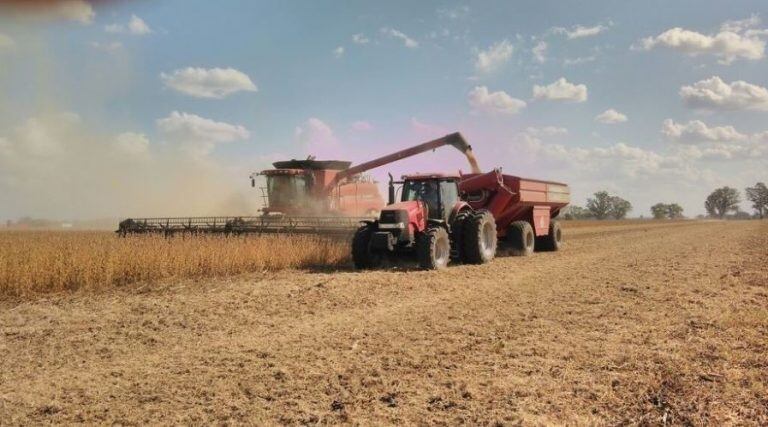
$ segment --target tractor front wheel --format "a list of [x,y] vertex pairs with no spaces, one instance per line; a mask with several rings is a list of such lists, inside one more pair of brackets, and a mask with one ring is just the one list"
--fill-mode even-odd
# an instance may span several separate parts
[[374,231],[371,225],[364,225],[358,229],[354,235],[352,242],[352,257],[356,269],[371,269],[379,267],[382,263],[382,254],[370,250],[370,245],[371,237]]
[[419,265],[422,269],[437,270],[447,267],[450,260],[450,240],[447,231],[441,227],[432,227],[427,229],[417,237],[417,243],[416,248]]
[[535,242],[535,235],[532,227],[528,221],[515,221],[510,224],[508,229],[506,238],[510,248],[510,253],[515,256],[528,256],[533,254]]
[[469,217],[463,225],[463,242],[464,261],[473,264],[482,264],[490,262],[496,256],[497,242],[497,232],[494,216],[489,212],[484,210],[476,212]]
[[536,250],[543,251],[558,251],[562,243],[562,232],[559,221],[551,220],[550,222],[548,234],[545,236],[536,237],[536,242],[535,244]]

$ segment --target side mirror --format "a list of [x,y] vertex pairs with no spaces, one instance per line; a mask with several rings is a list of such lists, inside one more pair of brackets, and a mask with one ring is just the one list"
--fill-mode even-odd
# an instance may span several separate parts
[[388,172],[389,179],[388,196],[388,204],[390,205],[395,203],[395,190],[393,181],[393,177],[390,172],[389,174]]
[[255,178],[252,177],[251,180],[251,186],[255,188]]

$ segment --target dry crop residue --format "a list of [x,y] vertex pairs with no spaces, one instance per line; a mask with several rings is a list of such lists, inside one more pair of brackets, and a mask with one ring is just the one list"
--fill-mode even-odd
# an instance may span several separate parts
[[5,424],[68,423],[82,421],[92,423],[329,423],[562,424],[768,424],[768,221],[733,222],[638,223],[605,227],[598,224],[566,228],[567,247],[556,253],[539,253],[527,258],[501,258],[486,266],[454,266],[443,272],[400,271],[287,271],[245,275],[225,280],[182,281],[159,288],[124,289],[92,294],[64,295],[0,306],[0,418]]

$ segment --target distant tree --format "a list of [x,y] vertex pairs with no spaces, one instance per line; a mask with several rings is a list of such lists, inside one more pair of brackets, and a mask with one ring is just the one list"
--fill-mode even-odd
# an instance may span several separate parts
[[746,187],[746,198],[754,204],[752,205],[760,219],[763,219],[768,212],[768,188],[763,182],[757,182],[754,187]]
[[599,220],[607,219],[611,212],[611,196],[605,191],[601,191],[594,193],[594,198],[589,198],[586,205],[587,209],[593,217]]
[[616,196],[612,196],[609,198],[610,202],[609,215],[616,219],[622,219],[626,218],[627,214],[632,210],[632,204],[628,201],[620,197]]
[[654,205],[650,207],[650,209],[654,219],[663,219],[667,217],[668,213],[668,205],[663,203],[658,203]]
[[753,218],[750,214],[746,212],[741,210],[737,210],[730,218],[741,220],[747,220]]
[[683,207],[676,203],[672,203],[667,205],[667,215],[669,219],[676,219],[683,218],[683,211],[684,211]]
[[675,219],[682,218],[683,208],[679,204],[675,203],[668,204],[662,203],[657,203],[650,208],[653,215],[654,219]]
[[564,219],[569,220],[587,219],[590,215],[588,210],[582,207],[574,205],[568,205],[564,210],[560,212]]
[[730,211],[738,212],[738,205],[740,201],[739,194],[736,189],[725,186],[714,190],[707,198],[705,202],[705,207],[709,215],[715,217],[722,219]]

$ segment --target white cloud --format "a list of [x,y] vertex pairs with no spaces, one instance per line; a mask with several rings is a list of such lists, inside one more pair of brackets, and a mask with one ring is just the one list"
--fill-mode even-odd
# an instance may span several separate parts
[[240,91],[257,92],[257,87],[245,73],[232,68],[215,68],[209,69],[188,67],[188,68],[175,70],[172,74],[161,73],[161,78],[165,85],[179,92],[195,97],[221,99]]
[[594,119],[597,122],[605,124],[614,124],[629,121],[626,115],[617,111],[614,109],[609,109],[597,115]]
[[537,138],[557,136],[563,136],[568,134],[568,129],[562,127],[552,126],[546,126],[542,127],[530,127],[526,128],[524,132],[528,135]]
[[519,113],[522,109],[526,107],[526,102],[512,97],[503,91],[489,92],[488,88],[484,86],[477,86],[470,91],[468,95],[469,104],[476,112],[482,112],[494,115],[499,114],[513,115]]
[[470,7],[465,5],[456,7],[438,9],[437,14],[439,17],[451,20],[456,20],[461,18],[467,15],[470,11]]
[[699,81],[690,86],[683,86],[678,93],[689,107],[717,110],[755,110],[768,111],[768,89],[742,81],[735,81],[731,83],[727,83],[717,76]]
[[570,30],[562,27],[556,27],[551,30],[557,34],[562,34],[566,36],[569,40],[574,39],[595,36],[609,29],[609,26],[600,24],[594,26],[588,27],[577,25],[571,28]]
[[59,135],[64,134],[69,134],[73,128],[80,124],[81,119],[77,114],[70,112],[64,112],[62,113],[50,114],[38,117],[33,117],[29,119],[16,129],[14,141],[16,141],[17,145],[16,149],[19,154],[32,157],[51,157],[65,152],[67,148]]
[[354,121],[351,126],[352,130],[362,132],[369,131],[373,129],[373,126],[367,121]]
[[708,54],[716,56],[721,64],[729,64],[738,59],[757,60],[764,58],[766,42],[761,37],[768,35],[765,30],[748,29],[759,23],[759,18],[755,16],[749,19],[738,21],[727,21],[721,25],[720,31],[715,34],[704,34],[678,27],[672,28],[654,37],[648,37],[641,40],[639,49],[649,50],[658,47],[663,47],[675,50],[693,56]]
[[558,101],[585,102],[588,97],[588,90],[586,85],[582,84],[575,84],[568,82],[565,78],[561,78],[546,86],[534,85],[533,88],[533,95],[534,99],[542,99]]
[[104,28],[107,33],[127,33],[133,35],[147,35],[153,32],[143,19],[133,14],[126,25],[117,23],[106,25]]
[[395,38],[401,40],[405,47],[413,49],[419,47],[419,43],[402,32],[392,28],[385,27],[381,29],[381,33],[391,38]]
[[507,40],[503,40],[494,44],[485,50],[480,50],[475,61],[475,68],[478,72],[487,73],[495,71],[511,59],[514,49],[513,45]]
[[597,57],[593,55],[591,56],[580,57],[574,58],[566,58],[562,61],[564,66],[568,66],[579,65],[591,62],[594,62],[597,58]]
[[368,44],[370,41],[363,33],[353,34],[352,39],[353,43],[362,45],[364,44]]
[[152,33],[152,31],[148,25],[142,19],[135,15],[132,15],[129,21],[128,26],[128,30],[131,34],[138,35],[146,35]]
[[158,128],[165,138],[179,145],[181,149],[186,151],[196,157],[201,157],[210,153],[216,144],[248,139],[251,133],[243,126],[220,122],[183,112],[174,111],[168,117],[156,120]]
[[120,42],[91,42],[90,45],[94,49],[109,53],[115,53],[119,51],[123,48],[123,44]]
[[136,156],[148,154],[149,145],[149,141],[145,134],[130,132],[126,132],[117,135],[114,140],[115,146],[123,153]]
[[756,14],[752,14],[750,17],[742,20],[729,20],[721,24],[720,31],[727,32],[734,32],[739,33],[760,25],[761,21],[760,17]]
[[322,120],[315,117],[311,117],[303,124],[295,128],[294,133],[295,140],[301,145],[308,154],[315,155],[319,158],[327,158],[339,156],[341,152],[339,141],[331,127]]
[[95,17],[95,13],[90,3],[84,0],[67,0],[65,1],[58,2],[54,5],[48,6],[50,13],[57,17],[77,22],[86,25],[92,23]]
[[539,41],[533,49],[532,47],[532,52],[536,61],[542,63],[546,61],[546,53],[548,46],[545,41]]
[[15,49],[16,44],[14,40],[9,36],[2,33],[0,33],[0,52],[9,51],[11,51]]
[[333,53],[334,57],[339,58],[341,58],[344,54],[345,50],[343,46],[337,46],[333,51]]
[[683,124],[668,119],[663,122],[662,132],[668,140],[682,144],[679,148],[681,155],[691,159],[724,160],[752,160],[768,157],[768,131],[751,134],[746,134],[738,131],[732,126],[715,126],[711,127],[700,121],[696,120]]
[[710,127],[703,122],[698,120],[694,120],[684,124],[675,122],[670,119],[666,119],[663,123],[662,132],[668,139],[679,142],[688,143],[715,142],[725,142],[744,141],[748,139],[748,136],[739,132],[732,126]]

